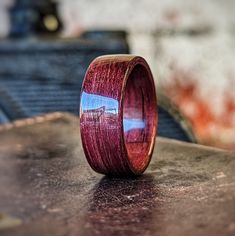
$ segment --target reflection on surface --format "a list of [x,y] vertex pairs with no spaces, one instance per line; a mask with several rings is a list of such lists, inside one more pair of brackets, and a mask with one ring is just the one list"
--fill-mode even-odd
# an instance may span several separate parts
[[81,102],[82,111],[85,112],[102,109],[103,107],[106,112],[116,114],[118,110],[118,101],[115,99],[109,97],[83,92],[82,91]]
[[137,65],[130,74],[126,84],[125,93],[123,103],[123,118],[124,136],[125,144],[128,154],[130,160],[133,166],[137,169],[143,166],[147,165],[149,158],[148,158],[153,142],[155,134],[156,122],[156,101],[155,94],[153,86],[150,79],[148,79],[148,75],[147,71],[145,67],[141,65]]
[[123,120],[124,132],[127,132],[132,130],[133,129],[141,129],[141,130],[145,128],[145,121],[141,119],[136,119],[124,118]]
[[127,83],[126,91],[124,100],[123,119],[124,134],[125,138],[126,144],[131,143],[139,143],[148,142],[147,139],[147,133],[148,129],[145,117],[146,108],[145,108],[143,91],[139,84],[136,84],[137,79],[132,79],[132,76]]
[[81,115],[81,119],[86,119],[86,122],[94,122],[94,126],[97,123],[101,123],[102,121],[108,124],[114,125],[115,119],[117,118],[118,112],[118,106],[119,104],[117,100],[109,97],[99,95],[91,94],[84,92],[82,92],[81,101],[81,109],[80,113]]

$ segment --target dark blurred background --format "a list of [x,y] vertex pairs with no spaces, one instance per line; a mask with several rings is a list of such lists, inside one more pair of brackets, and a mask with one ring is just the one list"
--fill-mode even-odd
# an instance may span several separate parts
[[23,0],[0,0],[0,124],[4,124],[15,120],[57,111],[68,112],[78,115],[79,111],[79,98],[82,81],[86,70],[90,62],[98,55],[130,53],[142,56],[149,62],[154,76],[158,92],[159,114],[159,135],[189,142],[195,142],[235,150],[235,52],[234,36],[235,32],[235,0],[200,0],[196,1],[170,0],[163,1],[147,0],[62,0],[58,1],[46,0],[37,1]]

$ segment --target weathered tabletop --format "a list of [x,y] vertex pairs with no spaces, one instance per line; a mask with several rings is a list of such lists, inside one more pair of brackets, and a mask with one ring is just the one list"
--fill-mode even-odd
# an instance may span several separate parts
[[150,166],[144,175],[135,179],[111,179],[95,173],[88,166],[81,148],[79,131],[77,118],[67,115],[57,114],[45,117],[18,123],[0,130],[0,235],[39,235],[146,235],[235,235],[235,154],[215,149],[161,138],[157,138],[157,143]]

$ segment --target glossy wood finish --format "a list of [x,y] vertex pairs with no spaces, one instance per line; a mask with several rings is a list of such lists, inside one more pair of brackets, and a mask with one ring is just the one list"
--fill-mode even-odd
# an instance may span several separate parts
[[157,126],[157,107],[155,87],[152,75],[148,65],[144,59],[140,57],[129,55],[114,55],[112,56],[104,56],[96,58],[91,64],[88,69],[85,77],[81,93],[80,112],[80,119],[81,135],[83,146],[88,162],[95,171],[108,175],[138,175],[144,172],[148,165],[151,157],[154,146]]
[[79,133],[79,120],[72,116],[55,114],[54,116],[41,117],[20,122],[0,129],[0,236],[7,236],[68,236],[104,236],[117,235],[128,236],[132,235],[141,236],[159,235],[164,236],[180,236],[184,235],[193,236],[235,236],[235,154],[220,150],[157,137],[157,141],[149,167],[143,175],[137,178],[107,178],[92,171],[86,160],[81,144]]

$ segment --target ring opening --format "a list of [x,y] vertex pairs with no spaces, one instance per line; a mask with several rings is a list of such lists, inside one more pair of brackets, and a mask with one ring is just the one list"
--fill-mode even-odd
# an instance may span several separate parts
[[133,69],[128,78],[126,85],[123,103],[123,124],[124,140],[130,164],[137,172],[145,169],[149,161],[155,137],[156,123],[156,100],[155,89],[147,70],[143,65],[137,64]]

